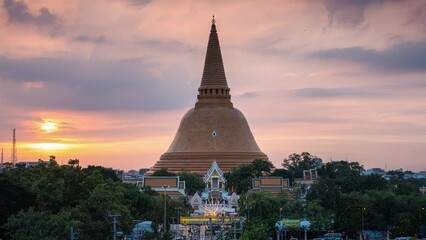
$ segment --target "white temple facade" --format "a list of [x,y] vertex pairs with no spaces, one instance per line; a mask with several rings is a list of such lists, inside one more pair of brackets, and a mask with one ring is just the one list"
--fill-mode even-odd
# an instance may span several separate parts
[[189,201],[194,210],[195,215],[213,216],[218,215],[236,215],[238,210],[238,202],[239,196],[233,192],[230,196],[226,189],[226,180],[224,176],[222,171],[218,165],[216,161],[214,161],[209,169],[203,179],[206,185],[205,190],[200,194],[196,193]]

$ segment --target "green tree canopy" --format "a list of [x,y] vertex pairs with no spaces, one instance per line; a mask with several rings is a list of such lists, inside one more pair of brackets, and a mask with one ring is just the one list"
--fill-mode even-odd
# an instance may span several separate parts
[[359,176],[362,170],[363,171],[364,170],[362,165],[361,165],[357,162],[351,162],[345,161],[341,160],[343,161],[336,161],[328,162],[320,167],[319,169],[318,167],[318,173],[321,177],[325,177],[335,179],[339,179],[357,176]]
[[271,173],[271,176],[277,176],[282,177],[286,179],[289,179],[290,183],[290,185],[292,184],[294,180],[294,176],[293,172],[290,171],[286,169],[275,169],[274,172]]
[[223,174],[227,181],[227,187],[229,191],[233,191],[238,194],[245,193],[251,188],[252,184],[252,177],[258,177],[264,175],[269,175],[273,166],[269,161],[265,160],[254,160],[251,164],[247,165],[242,165],[236,168],[231,171]]
[[283,162],[282,166],[286,169],[292,172],[293,172],[295,178],[302,178],[303,176],[303,170],[307,170],[315,168],[322,166],[322,159],[318,157],[307,152],[303,152],[300,154],[294,153],[290,155],[289,156],[289,157],[284,159]]
[[167,168],[161,168],[160,170],[154,171],[153,176],[176,176],[176,174],[172,172],[169,172]]
[[185,181],[186,191],[186,193],[190,195],[194,195],[197,192],[202,192],[205,188],[206,187],[204,182],[201,176],[197,173],[192,173],[185,171],[183,171],[179,173],[179,176],[181,181]]
[[[0,209],[1,213],[0,224],[0,239],[15,239],[19,240],[36,239],[52,240],[57,239],[68,239],[70,232],[70,227],[73,226],[75,230],[80,232],[81,239],[111,239],[112,219],[108,217],[109,213],[119,212],[121,215],[118,220],[118,229],[128,233],[132,230],[133,220],[152,220],[155,226],[163,222],[163,211],[164,197],[156,194],[150,194],[140,191],[135,185],[124,183],[117,178],[114,171],[99,166],[84,168],[80,168],[78,160],[70,160],[68,165],[59,166],[56,162],[54,157],[50,157],[49,162],[32,167],[11,168],[0,174]],[[170,218],[178,216],[174,209],[180,207],[183,213],[187,213],[189,207],[183,203],[183,199],[167,199],[167,221],[170,222]]]

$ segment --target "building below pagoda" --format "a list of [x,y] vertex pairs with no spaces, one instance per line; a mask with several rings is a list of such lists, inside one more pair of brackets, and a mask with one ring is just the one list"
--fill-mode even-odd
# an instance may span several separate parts
[[204,177],[203,176],[203,180],[206,186],[204,190],[200,193],[196,193],[189,198],[189,203],[194,210],[193,216],[237,216],[238,208],[238,202],[239,196],[235,193],[229,194],[226,188],[226,180],[223,174],[223,172],[215,161],[214,161]]
[[242,112],[235,108],[231,100],[230,89],[227,82],[216,28],[214,19],[210,33],[202,78],[198,92],[197,101],[194,107],[189,110],[183,117],[173,141],[167,151],[161,155],[160,159],[151,169],[150,173],[165,168],[169,171],[174,172],[187,171],[200,173],[203,177],[214,161],[218,164],[223,171],[226,172],[238,167],[243,164],[249,164],[256,159],[268,160],[268,156],[260,150],[251,131],[247,121]]

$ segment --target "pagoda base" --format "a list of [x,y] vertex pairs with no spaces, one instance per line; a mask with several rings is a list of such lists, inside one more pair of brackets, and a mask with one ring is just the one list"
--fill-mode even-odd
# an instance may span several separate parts
[[268,156],[261,152],[246,153],[248,152],[235,152],[221,153],[213,152],[191,153],[186,153],[173,152],[171,153],[166,153],[161,156],[159,161],[152,167],[148,174],[149,175],[158,170],[165,168],[169,171],[174,173],[185,171],[198,173],[204,176],[215,160],[223,172],[228,172],[235,168],[237,168],[242,165],[247,165],[251,164],[254,160],[259,159],[264,160],[268,160]]

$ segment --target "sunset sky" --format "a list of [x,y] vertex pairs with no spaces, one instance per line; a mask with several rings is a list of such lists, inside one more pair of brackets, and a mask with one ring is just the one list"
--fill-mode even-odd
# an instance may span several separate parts
[[94,1],[22,0],[0,0],[0,148],[4,149],[5,160],[10,162],[13,128],[17,129],[18,161],[33,161],[55,155],[61,164],[77,157],[83,166],[92,164],[123,169],[136,169],[152,166],[167,149],[177,130],[181,117],[194,105],[201,78],[212,16],[215,16],[225,69],[234,105],[244,113],[259,146],[279,168],[283,159],[294,152],[307,151],[324,159],[358,161],[367,168],[378,167],[390,169],[401,168],[417,171],[426,170],[426,1],[414,0],[342,0],[212,1],[100,0]]

